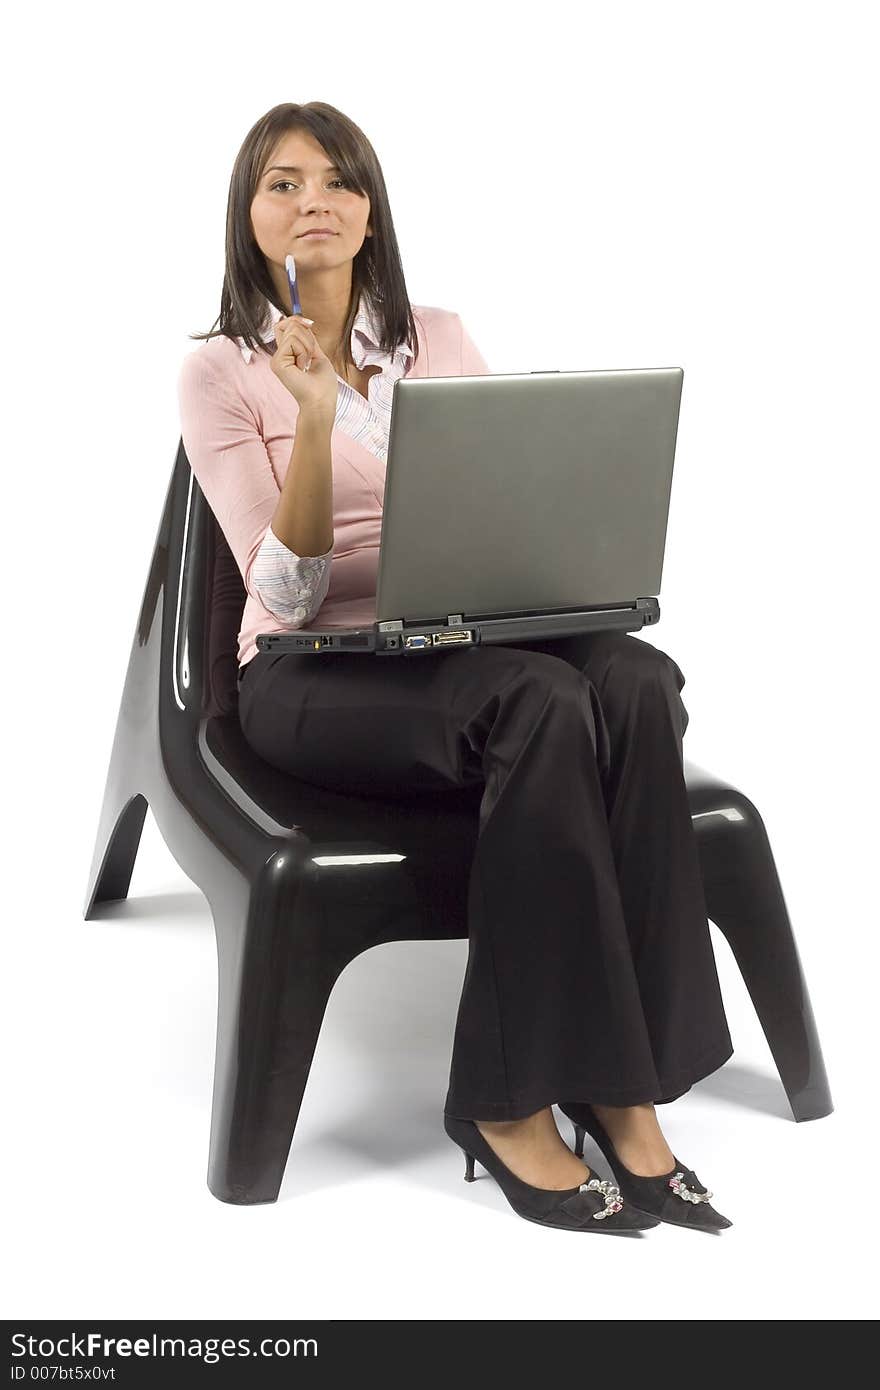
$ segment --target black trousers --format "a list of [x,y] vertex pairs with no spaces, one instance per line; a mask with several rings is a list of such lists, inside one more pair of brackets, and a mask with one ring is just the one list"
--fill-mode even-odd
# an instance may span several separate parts
[[483,783],[478,836],[468,884],[469,952],[454,1036],[445,1113],[465,1119],[520,1119],[555,1102],[582,1101],[619,1106],[673,1100],[729,1059],[733,1050],[720,992],[684,775],[682,740],[689,719],[680,694],[686,678],[668,654],[630,633],[604,632],[519,645],[488,645],[394,657],[259,652],[244,666],[238,712],[246,741],[261,758],[299,779],[369,797]]

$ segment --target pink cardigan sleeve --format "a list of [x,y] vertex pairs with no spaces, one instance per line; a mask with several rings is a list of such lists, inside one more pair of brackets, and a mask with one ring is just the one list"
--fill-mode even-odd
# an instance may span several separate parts
[[460,358],[461,362],[461,375],[492,375],[491,371],[476,345],[465,328],[458,315],[461,332]]
[[248,405],[219,367],[198,350],[185,357],[177,382],[182,441],[195,477],[222,530],[241,573],[246,591],[283,622],[301,623],[311,620],[329,588],[332,548],[321,557],[299,557],[276,537],[269,526],[281,493],[265,445]]

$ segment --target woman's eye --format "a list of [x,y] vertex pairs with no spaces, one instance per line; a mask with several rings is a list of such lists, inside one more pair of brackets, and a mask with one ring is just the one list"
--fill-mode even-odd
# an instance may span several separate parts
[[[271,191],[283,186],[294,186],[291,181],[280,181],[273,185]],[[331,183],[337,183],[343,186],[346,186],[346,180],[338,178],[331,181]]]

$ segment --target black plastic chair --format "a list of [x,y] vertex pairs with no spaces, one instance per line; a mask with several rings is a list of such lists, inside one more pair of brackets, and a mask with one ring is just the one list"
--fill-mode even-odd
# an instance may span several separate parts
[[[216,1198],[239,1205],[276,1201],[327,1002],[336,979],[355,955],[383,941],[467,938],[467,883],[477,832],[481,784],[453,792],[415,793],[404,800],[342,795],[295,780],[259,759],[242,737],[237,714],[237,634],[246,593],[236,563],[191,470],[180,441],[135,634],[119,711],[84,910],[87,921],[100,904],[126,898],[148,804],[173,857],[208,898],[215,927],[220,977],[208,1184]],[[709,916],[729,942],[757,1012],[796,1121],[826,1116],[833,1108],[809,997],[765,828],[756,809],[740,791],[687,761],[685,767]],[[378,856],[354,869],[341,856]]]

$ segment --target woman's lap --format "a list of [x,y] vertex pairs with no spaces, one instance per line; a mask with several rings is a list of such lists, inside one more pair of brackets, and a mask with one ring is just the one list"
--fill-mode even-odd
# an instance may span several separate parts
[[245,738],[258,755],[291,775],[326,786],[383,794],[401,790],[438,790],[474,784],[483,777],[481,761],[472,744],[474,728],[488,727],[498,694],[515,682],[537,684],[549,692],[586,694],[585,714],[595,722],[594,747],[607,759],[605,716],[630,702],[634,685],[660,675],[681,713],[682,734],[689,718],[678,696],[685,679],[676,663],[657,647],[631,634],[612,630],[523,644],[491,644],[458,650],[383,657],[347,653],[319,656],[291,653],[257,653],[239,691],[239,714]]

